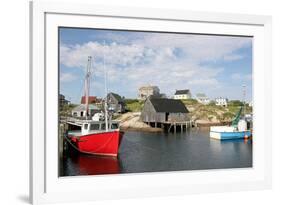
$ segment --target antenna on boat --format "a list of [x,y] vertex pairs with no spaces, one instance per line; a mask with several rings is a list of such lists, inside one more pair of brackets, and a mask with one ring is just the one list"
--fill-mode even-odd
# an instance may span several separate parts
[[105,41],[103,41],[103,64],[104,74],[104,78],[105,94],[105,101],[104,105],[105,115],[105,128],[107,132],[108,130],[108,117],[107,102],[107,91],[108,93],[107,88],[107,72],[105,66]]

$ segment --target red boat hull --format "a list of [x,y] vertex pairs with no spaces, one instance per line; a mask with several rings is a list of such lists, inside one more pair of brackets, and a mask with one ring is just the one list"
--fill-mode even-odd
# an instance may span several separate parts
[[118,130],[114,130],[116,131],[111,131],[100,133],[93,133],[81,136],[69,136],[72,144],[81,152],[83,153],[96,155],[111,156],[117,156],[119,147],[120,146],[123,135],[123,133]]

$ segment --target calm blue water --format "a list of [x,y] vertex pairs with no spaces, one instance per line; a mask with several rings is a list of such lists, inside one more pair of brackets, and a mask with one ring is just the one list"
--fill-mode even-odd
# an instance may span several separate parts
[[221,141],[209,138],[209,128],[193,128],[187,132],[172,134],[174,133],[150,133],[131,131],[127,131],[124,136],[119,152],[118,159],[107,157],[97,157],[80,154],[70,154],[64,157],[61,168],[61,176],[106,174],[123,173],[157,172],[162,171],[196,170],[230,168],[237,168],[252,167],[252,141],[234,140]]

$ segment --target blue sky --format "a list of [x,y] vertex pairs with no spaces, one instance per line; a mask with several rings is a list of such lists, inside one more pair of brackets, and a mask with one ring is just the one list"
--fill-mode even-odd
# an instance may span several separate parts
[[156,85],[160,88],[160,92],[164,93],[168,96],[172,96],[176,89],[190,89],[193,96],[197,93],[204,93],[212,99],[219,97],[226,97],[230,99],[238,99],[242,100],[242,85],[246,84],[246,99],[249,103],[252,99],[252,37],[246,37],[221,36],[207,35],[182,34],[107,30],[85,29],[60,28],[60,93],[65,95],[67,99],[78,104],[83,93],[83,84],[87,63],[87,59],[89,55],[93,57],[92,77],[90,94],[95,96],[104,97],[104,76],[103,61],[104,59],[107,72],[107,86],[109,92],[115,92],[127,98],[137,98],[138,88],[144,85]]

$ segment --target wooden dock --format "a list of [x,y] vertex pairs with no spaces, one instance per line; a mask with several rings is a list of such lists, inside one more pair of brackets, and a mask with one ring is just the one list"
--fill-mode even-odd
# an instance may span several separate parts
[[64,136],[67,131],[68,127],[69,126],[65,123],[60,123],[59,126],[59,141],[58,139],[59,147],[59,153],[60,159],[62,159],[64,150],[65,149],[65,145]]
[[193,127],[195,125],[193,121],[191,120],[187,121],[175,121],[155,122],[144,122],[150,126],[156,128],[161,128],[165,131],[168,132],[172,132],[172,130],[175,134],[177,131],[184,132],[182,131],[187,131],[188,129]]

